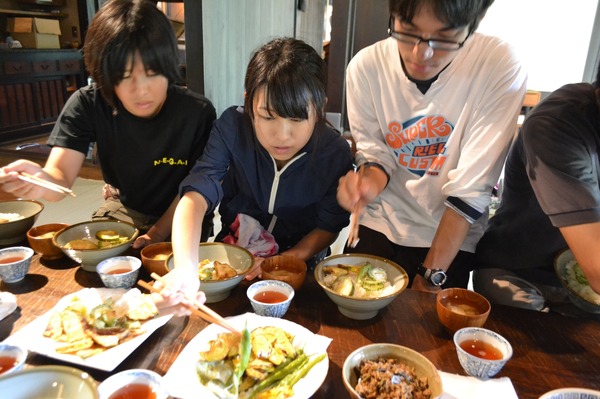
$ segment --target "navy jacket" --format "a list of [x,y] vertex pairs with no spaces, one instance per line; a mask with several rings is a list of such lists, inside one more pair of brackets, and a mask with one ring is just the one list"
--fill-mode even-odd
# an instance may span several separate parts
[[220,204],[219,210],[223,227],[216,240],[229,233],[228,227],[240,212],[257,219],[262,226],[273,234],[282,251],[293,246],[308,233],[317,227],[336,234],[349,223],[349,214],[338,205],[336,198],[338,180],[352,168],[352,155],[347,141],[335,130],[322,123],[318,123],[310,140],[291,162],[278,172],[274,160],[258,142],[250,122],[245,116],[242,107],[229,107],[214,124],[205,151],[181,186],[180,194],[193,190],[203,195],[209,205],[208,213],[212,211]]

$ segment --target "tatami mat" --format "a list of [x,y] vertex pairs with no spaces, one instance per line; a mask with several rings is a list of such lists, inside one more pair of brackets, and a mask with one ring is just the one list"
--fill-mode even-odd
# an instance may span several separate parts
[[90,220],[92,213],[102,204],[102,189],[104,182],[100,180],[78,178],[72,188],[73,192],[77,195],[73,197],[68,196],[64,199],[58,202],[52,202],[44,200],[39,201],[44,204],[44,209],[41,213],[36,221],[35,225],[51,223],[60,223],[73,224],[85,221]]
[[[73,224],[89,220],[93,214],[103,202],[102,197],[102,189],[104,182],[100,180],[95,180],[82,178],[78,178],[72,188],[77,197],[68,197],[58,202],[52,202],[41,200],[45,207],[36,221],[35,225],[40,225],[50,223],[60,223]],[[337,254],[342,253],[344,245],[348,236],[348,227],[343,230],[331,249],[333,254]],[[221,229],[220,221],[217,213],[215,220],[215,232]]]

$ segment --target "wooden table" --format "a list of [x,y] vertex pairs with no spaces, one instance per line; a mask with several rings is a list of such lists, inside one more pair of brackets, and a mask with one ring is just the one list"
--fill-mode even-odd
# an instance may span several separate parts
[[[285,318],[302,325],[313,332],[333,339],[328,351],[331,366],[325,381],[313,398],[343,398],[347,396],[341,377],[341,369],[346,356],[360,346],[377,342],[389,342],[407,346],[425,355],[439,370],[465,375],[457,359],[451,336],[442,327],[436,317],[434,295],[410,290],[405,291],[375,318],[364,321],[351,320],[341,314],[309,274],[303,288],[298,291]],[[535,399],[549,390],[562,387],[577,386],[600,390],[600,322],[591,318],[571,318],[556,314],[548,314],[494,305],[485,327],[498,332],[510,341],[514,350],[513,356],[497,377],[510,377],[520,399]],[[0,289],[17,294],[19,309],[0,322],[0,341],[4,339],[50,309],[61,297],[86,287],[102,287],[101,281],[96,274],[83,271],[78,265],[66,258],[54,262],[41,261],[35,254],[28,277],[19,284],[1,284]],[[154,333],[119,366],[113,372],[134,368],[147,368],[164,375],[183,348],[207,323],[194,316],[174,318]],[[227,300],[209,305],[225,317],[252,311],[245,293],[249,283],[244,281],[235,289]],[[29,354],[28,365],[60,364],[60,362],[41,355]],[[100,381],[108,377],[109,373],[92,369],[86,369],[92,376]],[[142,273],[140,278],[151,281],[146,274]]]

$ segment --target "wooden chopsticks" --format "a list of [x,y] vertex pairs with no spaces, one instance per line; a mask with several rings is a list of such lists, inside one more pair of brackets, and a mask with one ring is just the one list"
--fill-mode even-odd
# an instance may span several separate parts
[[[351,248],[355,248],[359,241],[358,230],[359,232],[359,221],[360,217],[359,212],[359,200],[355,205],[352,211],[351,218],[350,229],[349,233],[348,244]],[[364,167],[360,167],[358,173],[357,190],[360,190],[361,185],[364,171]]]
[[[241,336],[242,334],[239,330],[232,326],[221,316],[203,304],[199,303],[192,298],[185,296],[189,303],[183,304],[193,313],[205,320],[205,321],[216,324],[232,332]],[[152,285],[142,280],[138,280],[138,285],[149,290],[150,292],[160,293],[160,290],[156,288]],[[152,272],[151,277],[157,281],[165,282],[158,274]]]
[[67,194],[76,197],[73,191],[67,188],[52,182],[48,181],[36,176],[29,174],[25,172],[19,172],[18,177],[19,179],[39,186],[63,194]]

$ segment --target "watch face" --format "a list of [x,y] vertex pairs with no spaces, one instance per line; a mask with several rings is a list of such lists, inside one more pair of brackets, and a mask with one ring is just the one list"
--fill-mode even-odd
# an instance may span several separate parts
[[446,280],[447,277],[445,273],[441,270],[437,270],[432,272],[429,280],[432,284],[436,286],[440,286],[444,284]]

